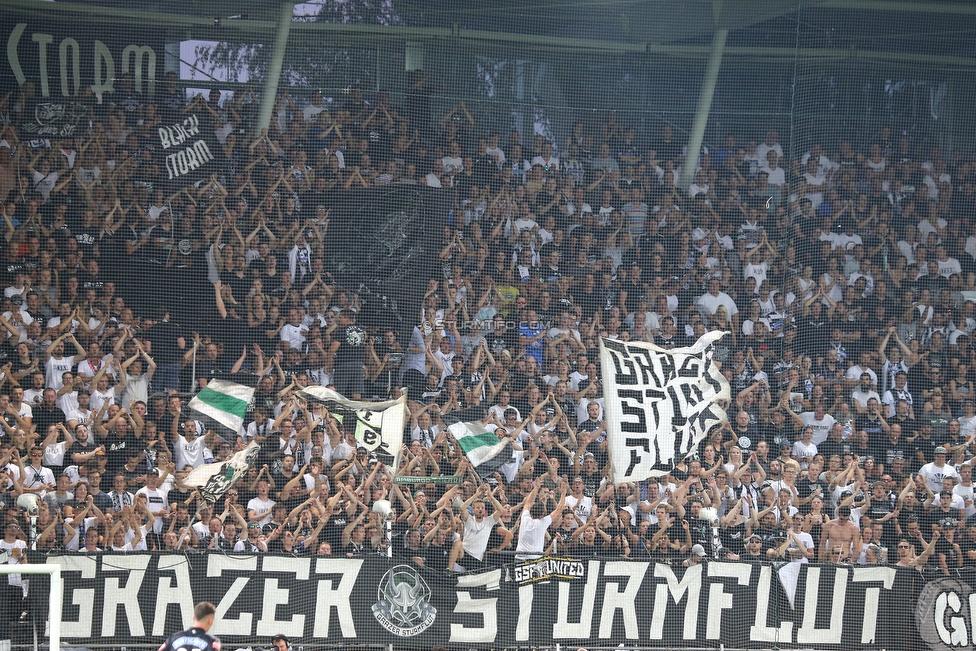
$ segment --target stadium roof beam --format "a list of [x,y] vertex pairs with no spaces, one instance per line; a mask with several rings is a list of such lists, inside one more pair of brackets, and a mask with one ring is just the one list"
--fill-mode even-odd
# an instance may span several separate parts
[[951,14],[976,15],[976,3],[966,2],[961,3],[947,2],[924,2],[917,0],[911,2],[903,1],[875,0],[825,0],[820,6],[826,8],[864,10],[883,12],[901,12]]
[[[367,39],[381,39],[391,41],[445,40],[452,39],[462,43],[505,46],[519,44],[529,48],[586,52],[646,54],[707,60],[711,46],[566,37],[536,34],[466,29],[454,24],[449,27],[419,27],[313,22],[292,22],[290,28],[293,39],[302,34],[327,33],[344,43]],[[79,22],[101,20],[109,16],[118,22],[161,27],[180,31],[175,38],[245,42],[259,39],[269,42],[274,36],[278,21],[252,18],[224,19],[217,25],[213,16],[163,13],[111,6],[66,2],[46,3],[35,0],[0,0],[0,7],[43,15],[70,16]],[[957,56],[849,48],[808,48],[741,46],[725,46],[724,56],[774,60],[799,58],[902,63],[915,63],[967,68],[976,67],[976,58]],[[877,0],[825,0],[815,6],[820,8],[976,15],[976,3],[928,2],[890,2]],[[743,27],[742,21],[722,20]],[[252,4],[241,2],[242,11]],[[726,2],[726,8],[739,4]]]

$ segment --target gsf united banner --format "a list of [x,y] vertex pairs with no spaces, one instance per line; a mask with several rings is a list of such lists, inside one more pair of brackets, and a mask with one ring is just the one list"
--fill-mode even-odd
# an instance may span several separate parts
[[[921,629],[933,650],[942,639],[971,642],[969,583],[936,583],[930,591],[918,571],[888,567],[800,566],[788,595],[774,566],[737,562],[712,562],[687,568],[629,560],[560,560],[517,577],[513,566],[459,576],[424,571],[411,563],[377,556],[360,559],[258,555],[75,555],[45,558],[62,566],[65,585],[61,635],[79,645],[157,643],[191,623],[193,604],[206,599],[217,605],[217,620],[212,631],[226,644],[244,646],[279,633],[311,644],[389,644],[423,647],[439,644],[478,646],[592,645],[689,646],[830,646],[838,648],[922,648]],[[39,576],[30,580],[36,608],[47,602],[46,587]],[[914,612],[921,623],[918,628],[908,614]],[[550,580],[529,580],[549,572]]]
[[718,402],[730,400],[730,386],[712,360],[714,342],[723,337],[723,332],[712,332],[702,336],[692,347],[667,350],[645,342],[624,342],[604,338],[599,342],[610,458],[614,483],[633,482],[670,472],[676,464],[691,453],[713,428],[727,422],[724,407]]

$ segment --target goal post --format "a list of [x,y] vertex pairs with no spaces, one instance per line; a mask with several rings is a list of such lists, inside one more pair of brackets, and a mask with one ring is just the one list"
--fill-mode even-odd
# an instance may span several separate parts
[[10,574],[32,575],[50,575],[49,606],[49,648],[53,651],[60,650],[61,624],[61,614],[63,599],[63,582],[60,565],[51,563],[39,564],[24,563],[14,565],[0,564],[0,578]]

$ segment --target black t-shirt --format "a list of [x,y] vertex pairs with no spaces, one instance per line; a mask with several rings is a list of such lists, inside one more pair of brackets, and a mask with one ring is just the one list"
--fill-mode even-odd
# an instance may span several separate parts
[[844,449],[847,445],[842,442],[838,442],[829,438],[823,442],[817,445],[818,453],[823,455],[826,462],[835,454],[843,456]]
[[90,438],[88,439],[88,445],[84,445],[79,441],[76,440],[66,451],[64,455],[63,462],[65,466],[72,465],[79,465],[88,459],[84,460],[79,463],[73,459],[73,455],[79,453],[86,454],[94,450],[99,445]]
[[119,437],[113,432],[104,440],[105,450],[107,460],[105,476],[109,477],[113,477],[118,471],[122,469],[125,463],[125,457],[128,452],[128,446],[136,446],[140,443],[133,438],[128,436]]
[[504,350],[508,350],[514,354],[516,352],[518,343],[518,334],[513,330],[506,329],[502,332],[496,331],[487,335],[486,338],[489,348],[493,355],[497,355]]
[[365,346],[367,339],[365,331],[357,325],[353,324],[346,327],[338,337],[340,345],[335,355],[335,366],[347,369],[358,368],[364,364]]
[[342,533],[348,522],[346,515],[344,512],[332,516],[323,529],[322,534],[322,540],[329,542],[333,549],[337,549],[341,545]]
[[744,521],[738,524],[730,527],[721,528],[719,534],[721,542],[723,547],[730,550],[735,554],[740,555],[744,553],[745,545],[746,529]]
[[55,405],[50,410],[41,405],[37,405],[32,410],[33,415],[32,424],[35,425],[35,430],[39,433],[46,434],[48,426],[64,422],[66,418],[64,411]]
[[805,476],[796,481],[795,485],[797,490],[798,495],[801,500],[805,499],[812,495],[818,487],[821,489],[821,496],[826,496],[828,493],[828,488],[824,482],[820,482],[819,478],[815,480],[811,480]]
[[959,540],[958,544],[959,544],[963,559],[963,567],[976,567],[976,559],[970,558],[969,556],[969,552],[976,552],[976,541],[966,536],[962,536]]
[[176,340],[182,336],[181,327],[173,323],[168,321],[157,323],[146,331],[146,338],[152,342],[152,356],[157,364],[171,364],[179,361],[184,351],[179,348]]
[[166,642],[159,648],[159,651],[182,651],[185,649],[192,648],[201,651],[221,651],[221,644],[219,639],[206,633],[203,629],[194,627],[190,629],[176,633],[168,638]]
[[[929,463],[934,462],[934,452],[936,448],[942,445],[942,440],[933,435],[928,438],[921,436],[917,437],[914,442],[914,452],[922,452],[925,459],[925,463]],[[912,460],[914,467],[918,467],[917,455],[913,455],[914,457]]]
[[868,432],[869,438],[868,437],[869,444],[873,447],[883,440],[885,433],[882,427],[882,422],[880,417],[872,419],[866,414],[860,414],[855,417],[855,427],[857,431],[863,430]]
[[595,314],[598,309],[602,309],[604,302],[604,295],[596,288],[591,292],[586,292],[581,288],[573,293],[573,302],[581,307],[584,318],[590,318]]
[[445,571],[449,569],[448,565],[452,546],[448,544],[438,545],[431,543],[427,549],[423,551],[424,566],[427,568],[440,571]]
[[895,458],[902,457],[907,460],[912,457],[914,450],[914,445],[906,443],[903,437],[899,437],[897,442],[892,442],[890,438],[886,437],[883,443],[879,446],[880,452],[880,458],[876,460],[885,466],[886,469],[891,467]]

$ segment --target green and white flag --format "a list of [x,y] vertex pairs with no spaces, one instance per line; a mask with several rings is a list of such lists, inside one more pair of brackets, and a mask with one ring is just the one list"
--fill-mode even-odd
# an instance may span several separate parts
[[[216,379],[211,379],[203,389],[191,399],[187,406],[193,417],[204,422],[208,429],[213,429],[220,436],[228,440],[234,440],[241,430],[246,413],[251,403],[255,391],[254,387],[236,381]],[[249,376],[245,374],[234,377],[245,381],[257,376]]]
[[448,426],[448,430],[461,448],[468,460],[481,476],[486,477],[495,471],[498,467],[511,459],[511,453],[507,454],[503,453],[509,444],[508,439],[501,440],[479,419],[485,414],[480,407],[475,407],[444,414],[442,418]]

